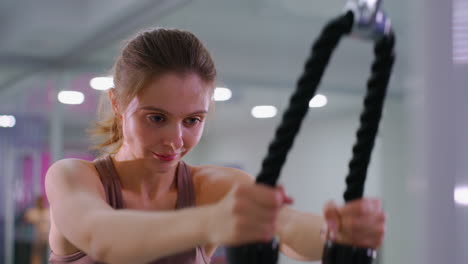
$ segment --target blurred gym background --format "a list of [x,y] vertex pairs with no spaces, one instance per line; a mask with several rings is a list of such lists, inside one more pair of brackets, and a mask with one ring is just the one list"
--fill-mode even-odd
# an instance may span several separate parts
[[[182,28],[193,32],[203,41],[211,52],[219,72],[219,96],[200,145],[186,158],[190,164],[212,164],[238,167],[256,176],[275,129],[286,106],[313,42],[326,22],[341,13],[346,2],[339,0],[101,0],[97,1],[21,0],[0,0],[0,263],[31,263],[31,253],[42,223],[36,219],[47,206],[43,185],[45,172],[54,160],[70,157],[92,160],[96,155],[87,148],[91,144],[85,130],[94,119],[99,98],[106,86],[106,79],[92,79],[96,77],[106,77],[123,41],[142,29],[159,26]],[[388,215],[388,223],[385,243],[380,252],[378,262],[383,264],[404,263],[468,263],[468,126],[468,0],[393,0],[384,2],[384,8],[391,17],[397,38],[397,59],[390,85],[384,113],[366,184],[366,195],[382,198]],[[335,53],[309,112],[283,171],[281,181],[296,201],[294,206],[304,211],[321,212],[324,203],[331,199],[341,202],[347,168],[373,55],[371,43],[346,37]],[[270,112],[255,117],[252,108],[264,105],[270,106]],[[222,250],[213,258],[213,263],[224,263]],[[282,256],[280,264],[300,263]]]

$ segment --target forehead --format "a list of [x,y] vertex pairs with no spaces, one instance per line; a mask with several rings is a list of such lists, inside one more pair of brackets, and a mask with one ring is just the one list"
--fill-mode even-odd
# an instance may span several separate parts
[[134,99],[130,104],[137,108],[143,106],[152,106],[160,108],[173,113],[184,113],[193,111],[208,110],[211,94],[211,89],[210,84],[204,81],[195,73],[166,73],[159,77],[152,80]]

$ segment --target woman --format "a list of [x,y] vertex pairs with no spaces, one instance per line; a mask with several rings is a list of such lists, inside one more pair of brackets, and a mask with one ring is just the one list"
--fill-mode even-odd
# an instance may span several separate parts
[[[268,241],[279,235],[282,250],[286,255],[303,260],[316,260],[321,258],[324,239],[322,229],[325,221],[321,216],[299,212],[287,206],[292,201],[280,187],[274,188],[254,184],[253,178],[241,170],[211,166],[190,166],[181,160],[199,142],[214,93],[216,71],[209,53],[194,35],[186,31],[158,28],[138,35],[127,43],[114,66],[114,87],[109,93],[113,116],[100,121],[98,129],[104,141],[99,147],[108,149],[109,154],[93,162],[73,159],[61,160],[52,165],[47,174],[46,187],[50,204],[52,220],[50,236],[51,263],[209,263],[209,258],[218,245],[236,245],[257,241]],[[329,204],[325,209],[329,237],[339,242],[375,248],[382,243],[385,218],[378,200],[364,199],[339,207]]]

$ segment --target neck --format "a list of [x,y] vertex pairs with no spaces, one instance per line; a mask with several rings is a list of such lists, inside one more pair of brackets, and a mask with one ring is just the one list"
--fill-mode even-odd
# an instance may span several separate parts
[[151,159],[137,158],[121,149],[112,157],[114,165],[121,181],[122,189],[135,193],[145,198],[153,199],[158,196],[163,195],[176,188],[175,177],[176,176],[177,166],[162,169],[158,165],[156,160]]

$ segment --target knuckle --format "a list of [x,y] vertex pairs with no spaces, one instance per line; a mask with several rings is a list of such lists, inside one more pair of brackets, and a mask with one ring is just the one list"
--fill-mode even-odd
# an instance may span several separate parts
[[270,222],[274,221],[277,217],[278,213],[278,210],[273,208],[271,209],[266,210],[265,214],[265,218]]
[[349,221],[349,228],[351,232],[353,232],[359,228],[360,226],[360,222],[359,220],[355,218],[351,218]]
[[379,216],[379,220],[384,223],[387,221],[387,215],[385,213],[381,212]]
[[386,230],[385,226],[380,226],[382,227],[379,227],[377,232],[378,236],[383,238],[386,232]]
[[273,205],[277,206],[281,205],[282,201],[282,196],[280,192],[276,190],[272,190],[274,191],[271,191],[268,198],[271,200]]
[[243,214],[241,213],[243,212],[245,208],[244,203],[238,200],[237,199],[234,203],[234,204],[232,208],[232,213],[235,215]]
[[243,237],[238,233],[234,232],[232,235],[232,238],[233,242],[239,242],[243,240]]
[[234,222],[234,233],[237,235],[241,234],[245,226],[245,223],[243,219],[237,218]]
[[382,238],[378,239],[378,240],[376,244],[378,244],[375,246],[380,247],[383,245],[384,240],[385,239]]
[[272,229],[271,227],[267,227],[263,233],[262,235],[262,239],[266,240],[270,240],[272,239],[274,235],[273,234]]
[[357,231],[354,229],[352,228],[347,230],[346,234],[353,239],[355,239],[356,235],[357,235]]
[[372,201],[375,207],[376,208],[380,210],[382,207],[382,201],[379,199],[373,199]]
[[362,202],[362,204],[361,202],[357,208],[357,211],[358,215],[365,215],[368,211],[368,204],[366,202]]
[[272,234],[276,234],[278,230],[278,228],[279,228],[277,223],[275,221],[272,225],[272,232],[271,230]]
[[247,187],[240,185],[242,186],[238,186],[234,191],[234,196],[237,198],[241,198],[245,196],[246,188]]
[[377,248],[381,247],[381,246],[383,243],[383,239],[381,238],[376,238],[368,241],[369,247],[377,249]]

